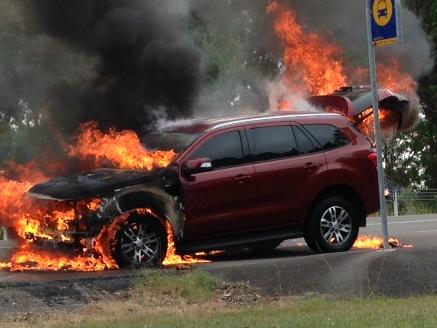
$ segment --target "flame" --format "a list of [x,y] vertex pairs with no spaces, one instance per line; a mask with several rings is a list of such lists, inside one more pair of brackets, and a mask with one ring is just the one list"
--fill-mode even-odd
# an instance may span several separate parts
[[176,250],[174,238],[174,233],[171,225],[167,221],[166,223],[166,224],[168,248],[166,256],[163,262],[163,266],[170,265],[183,265],[197,263],[209,263],[210,261],[198,258],[205,254],[199,253],[196,257],[187,255],[181,256],[176,254]]
[[[377,63],[377,74],[378,84],[380,88],[386,88],[396,93],[405,94],[413,98],[417,97],[417,92],[418,84],[411,73],[403,72],[401,63],[396,57],[391,57],[386,59],[384,63]],[[365,84],[369,77],[369,68],[358,67],[352,72],[353,80],[359,84]]]
[[[23,177],[29,180],[22,181],[10,180],[3,176],[0,176],[0,216],[3,220],[3,224],[14,229],[18,236],[24,239],[31,239],[34,237],[51,240],[53,237],[43,232],[43,227],[48,228],[56,228],[60,230],[66,230],[66,223],[74,218],[74,211],[61,207],[51,210],[41,207],[24,193],[35,183],[41,182],[43,176],[40,172],[36,172],[34,178],[29,179],[28,175]],[[18,169],[27,173],[25,167],[16,165]]]
[[[392,111],[386,108],[382,107],[379,110],[379,115],[382,132],[385,138],[388,139],[392,138],[397,132],[397,125],[399,121],[398,113]],[[361,121],[359,121],[357,125],[362,132],[367,136],[373,140],[375,136],[374,129],[374,117],[372,108],[368,108],[360,114]]]
[[79,271],[98,271],[108,269],[105,261],[100,258],[92,257],[86,257],[81,255],[77,256],[67,256],[61,253],[56,253],[56,252],[37,249],[30,243],[23,243],[18,250],[13,255],[9,263],[2,265],[13,271],[62,271],[66,270]]
[[384,65],[378,63],[378,79],[379,85],[398,93],[403,93],[409,95],[416,95],[418,84],[415,80],[412,75],[404,72],[402,72],[401,64],[398,59],[392,57],[389,61],[389,63]]
[[126,130],[118,132],[112,128],[108,133],[104,133],[98,129],[97,123],[91,122],[81,126],[81,131],[76,144],[67,147],[70,156],[85,160],[92,160],[95,167],[102,167],[109,164],[122,169],[126,169],[151,170],[158,167],[165,167],[178,155],[173,151],[149,151],[144,148],[137,134],[133,131]]
[[[287,93],[306,95],[320,95],[329,94],[340,87],[352,84],[363,85],[369,85],[369,72],[368,68],[346,65],[343,59],[344,52],[340,45],[328,39],[329,35],[318,34],[308,31],[298,22],[296,13],[284,3],[274,0],[268,4],[266,10],[274,18],[274,31],[283,47],[283,61],[286,67],[285,73],[281,82],[288,87]],[[413,100],[417,101],[417,83],[412,75],[402,71],[402,66],[399,60],[393,56],[377,64],[379,86],[390,89],[395,92],[407,94]],[[275,90],[275,96],[274,109],[290,109],[290,105],[282,100],[287,98],[278,86]]]
[[316,34],[305,31],[304,27],[297,22],[296,13],[287,6],[276,1],[271,1],[267,7],[267,12],[273,16],[274,20],[274,30],[284,48],[283,59],[287,67],[285,78],[285,83],[293,90],[301,93],[318,95],[332,92],[338,88],[347,84],[347,79],[341,57],[342,52],[339,46]]
[[[353,246],[353,248],[360,249],[383,249],[383,238],[378,236],[370,236],[364,235],[358,237]],[[389,238],[389,245],[393,248],[401,247],[408,248],[412,248],[413,246],[414,245],[407,244],[403,244],[399,239],[395,238]]]
[[[85,239],[81,241],[82,251],[79,255],[53,251],[39,248],[36,244],[36,240],[73,242],[67,232],[73,228],[73,224],[79,223],[84,213],[97,211],[102,204],[102,199],[96,199],[86,200],[74,203],[36,200],[30,197],[26,193],[34,184],[42,182],[50,178],[42,173],[35,161],[24,165],[9,163],[7,170],[0,172],[0,220],[2,225],[14,230],[21,243],[18,249],[7,263],[0,263],[0,268],[16,271],[56,271],[60,270],[91,271],[114,269],[118,267],[112,256],[112,251],[116,233],[126,216],[117,217],[111,224],[105,226],[90,246]],[[67,146],[69,155],[85,161],[92,161],[93,167],[110,166],[127,169],[137,169],[150,170],[154,168],[167,166],[177,155],[174,151],[159,151],[151,152],[144,149],[138,136],[132,131],[123,131],[119,132],[113,129],[106,134],[99,130],[95,122],[83,125],[76,144]],[[166,259],[166,264],[195,262],[195,258],[177,258],[174,243],[169,243],[169,255]]]

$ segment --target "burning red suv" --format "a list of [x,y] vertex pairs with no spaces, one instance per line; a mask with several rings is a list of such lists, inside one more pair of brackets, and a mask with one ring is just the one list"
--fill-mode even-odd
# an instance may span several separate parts
[[[151,172],[101,169],[70,177],[55,179],[35,186],[28,192],[32,197],[75,205],[76,222],[72,223],[67,237],[65,231],[61,241],[75,243],[91,240],[107,226],[116,227],[112,252],[120,266],[159,265],[164,259],[167,248],[167,232],[170,225],[174,233],[177,251],[182,254],[240,246],[256,249],[273,249],[286,239],[304,237],[309,247],[317,252],[349,251],[357,236],[359,227],[365,226],[367,215],[379,210],[375,153],[369,140],[341,115],[331,113],[282,112],[208,120],[194,120],[187,123],[168,126],[146,137],[145,142],[150,149],[174,150],[180,154],[167,168]],[[79,206],[85,199],[99,199],[99,206]]]

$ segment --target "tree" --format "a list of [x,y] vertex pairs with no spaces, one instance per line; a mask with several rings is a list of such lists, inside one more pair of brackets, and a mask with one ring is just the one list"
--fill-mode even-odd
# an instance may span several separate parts
[[422,158],[426,152],[426,148],[423,144],[423,138],[421,137],[424,133],[425,128],[425,124],[421,123],[415,130],[396,137],[386,144],[384,155],[386,177],[388,178],[390,188],[399,187],[423,187],[424,182],[423,171]]
[[[424,119],[416,136],[415,147],[414,151],[421,150],[420,157],[420,163],[423,168],[423,178],[426,186],[430,188],[437,188],[437,65],[436,64],[431,73],[427,76],[422,77],[419,82],[419,87],[418,92],[424,111]],[[437,45],[437,2],[434,0],[407,0],[406,3],[408,7],[418,15],[422,19],[424,28],[428,34],[434,46],[434,63],[437,64],[437,54],[435,50]]]

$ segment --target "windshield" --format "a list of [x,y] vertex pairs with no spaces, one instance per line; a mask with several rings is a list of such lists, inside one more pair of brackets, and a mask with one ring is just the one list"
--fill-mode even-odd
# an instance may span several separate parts
[[146,148],[152,150],[156,150],[167,151],[172,150],[177,153],[181,153],[185,150],[196,140],[200,137],[201,133],[188,133],[166,132],[156,132],[148,135],[143,138],[143,142]]

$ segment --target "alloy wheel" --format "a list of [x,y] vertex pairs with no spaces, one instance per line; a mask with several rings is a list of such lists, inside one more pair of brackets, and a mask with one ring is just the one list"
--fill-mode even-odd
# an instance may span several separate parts
[[338,206],[331,206],[324,212],[321,218],[320,223],[320,229],[323,239],[328,243],[332,245],[341,245],[346,242],[349,238],[352,232],[352,219],[350,215],[347,210],[342,207]]
[[152,227],[145,222],[135,222],[135,221],[127,224],[124,228],[122,235],[120,247],[125,260],[134,265],[141,265],[148,264],[154,261],[158,255],[160,246],[159,237]]

